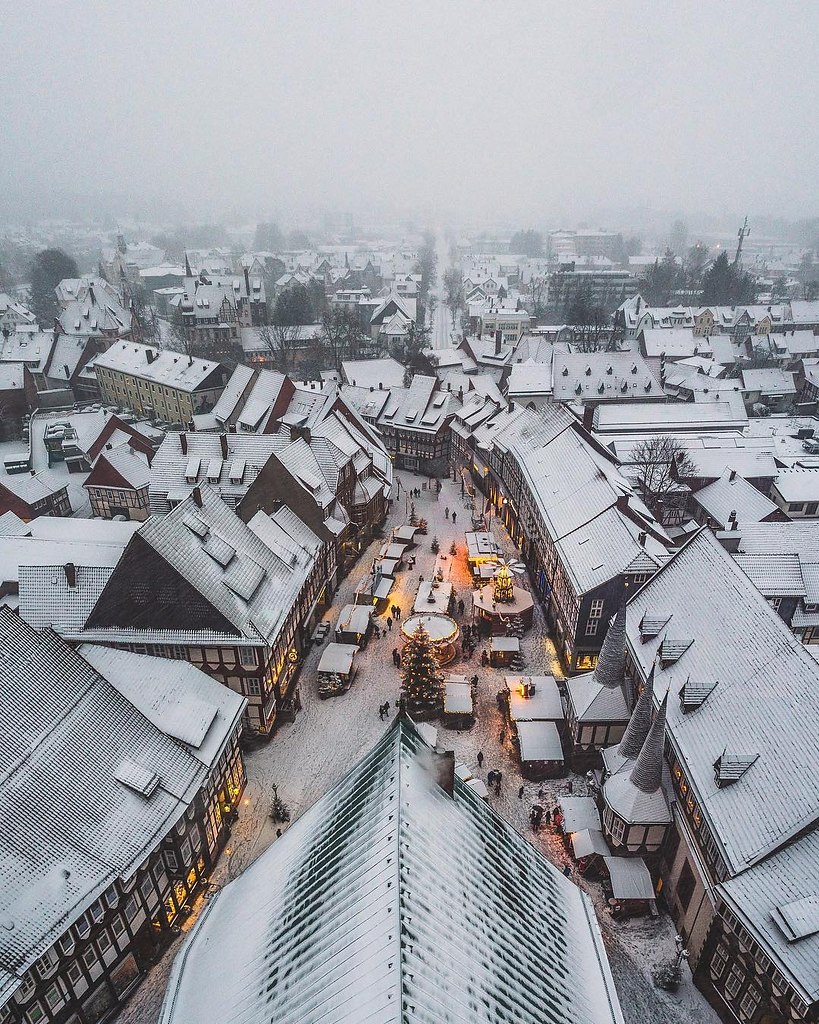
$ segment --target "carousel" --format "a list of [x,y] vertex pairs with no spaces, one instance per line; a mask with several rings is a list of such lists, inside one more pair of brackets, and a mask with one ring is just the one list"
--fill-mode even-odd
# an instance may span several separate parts
[[431,612],[411,615],[401,623],[401,632],[406,642],[410,639],[421,625],[427,631],[433,648],[435,660],[439,666],[447,664],[456,657],[456,645],[459,634],[459,627],[455,620],[448,615],[436,612]]
[[527,629],[531,627],[534,603],[531,594],[526,590],[515,585],[514,578],[526,571],[522,562],[511,560],[503,560],[497,570],[492,580],[477,591],[473,600],[476,617],[489,623],[491,631],[494,635],[507,634],[511,621],[519,618],[523,627]]

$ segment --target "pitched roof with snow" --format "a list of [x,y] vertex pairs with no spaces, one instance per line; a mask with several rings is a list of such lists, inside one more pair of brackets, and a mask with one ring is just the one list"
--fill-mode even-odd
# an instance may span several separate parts
[[[223,369],[220,363],[188,356],[169,350],[159,350],[129,341],[120,341],[111,346],[108,350],[96,356],[93,361],[94,367],[107,369],[180,390],[192,392],[207,384],[211,387],[221,387],[224,382],[217,378]],[[226,381],[228,372],[224,371]]]
[[692,498],[722,529],[726,529],[732,516],[741,524],[760,522],[768,516],[779,511],[778,506],[769,498],[732,469],[726,469],[720,478],[692,494]]
[[594,913],[588,898],[511,828],[456,776],[452,796],[438,784],[438,759],[408,720],[400,718],[370,753],[203,912],[173,968],[160,1024],[206,1024],[213,1020],[374,1021],[385,1024],[464,1019],[476,1024],[496,1024],[513,1019],[521,1024],[542,1022],[545,1006],[553,1024],[609,1024],[623,1021]]
[[[819,694],[816,663],[709,530],[702,530],[672,557],[633,597],[628,605],[627,634],[630,653],[644,678],[659,655],[655,676],[655,693],[658,700],[671,693],[667,715],[668,736],[732,874],[758,861],[819,819],[819,753],[815,740],[819,730]],[[725,751],[759,754],[754,764],[734,784],[718,786],[713,765]],[[705,701],[686,714],[676,697],[687,681],[701,686],[714,684]],[[640,622],[645,615],[663,624],[641,637]]]
[[[212,737],[190,736],[190,743],[179,742],[165,726],[146,717],[139,703],[118,687],[124,673],[123,662],[154,661],[130,654],[106,669],[107,678],[48,629],[40,634],[7,609],[0,609],[0,656],[2,660],[0,712],[0,815],[15,826],[4,830],[0,860],[0,888],[3,894],[3,927],[0,931],[0,956],[4,969],[17,979],[117,879],[128,879],[185,813],[208,775],[212,757],[201,757],[202,744]],[[244,700],[187,665],[178,688],[179,701],[196,700],[215,704],[226,711],[211,728],[223,741],[237,729]],[[162,660],[163,687],[168,675],[177,683],[175,663]],[[136,778],[149,778],[151,785],[138,792]],[[156,668],[141,664],[130,675],[137,676]]]

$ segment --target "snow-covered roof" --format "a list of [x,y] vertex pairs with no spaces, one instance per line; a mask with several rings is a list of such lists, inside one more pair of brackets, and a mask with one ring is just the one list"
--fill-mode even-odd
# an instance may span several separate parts
[[[532,676],[506,675],[505,680],[509,695],[509,718],[514,722],[538,720],[563,720],[564,714],[561,696],[554,677],[545,675]],[[534,686],[534,693],[530,696],[525,696],[522,691],[526,685]]]
[[438,770],[452,772],[452,762],[433,753],[407,719],[398,719],[374,749],[337,785],[284,833],[242,876],[224,888],[200,916],[174,966],[160,1019],[161,1024],[209,1024],[214,1020],[336,1021],[417,1024],[428,1021],[469,1019],[470,1024],[540,1024],[546,1004],[552,1024],[609,1024],[623,1020],[590,899],[490,809],[468,785],[451,776],[452,796],[439,783]]
[[812,502],[819,501],[819,470],[804,468],[782,469],[774,482],[773,487],[786,503]]
[[743,369],[741,373],[743,387],[746,391],[758,392],[763,396],[774,396],[793,395],[797,392],[793,373],[774,367],[765,367],[767,368]]
[[731,515],[741,524],[759,522],[768,516],[779,511],[777,505],[769,498],[732,469],[726,469],[720,478],[697,491],[691,497],[722,529],[727,529]]
[[660,433],[677,431],[734,430],[741,429],[748,423],[748,417],[740,392],[721,392],[718,400],[700,403],[671,401],[618,403],[614,402],[597,406],[594,416],[594,430],[601,433],[626,433],[631,432]]
[[[320,543],[302,523],[302,528],[312,539],[312,545],[288,535],[277,512],[273,517],[260,512],[246,525],[211,488],[202,485],[164,517],[153,517],[144,522],[131,542],[87,623],[90,629],[156,626],[172,613],[180,629],[206,628],[206,623],[194,622],[194,611],[179,607],[172,584],[163,595],[158,584],[151,585],[151,595],[141,596],[148,581],[140,583],[137,578],[144,562],[145,545],[150,548],[202,597],[211,610],[211,629],[216,621],[231,634],[271,644],[284,626],[289,611],[312,569]],[[123,610],[114,595],[122,588],[133,596]],[[154,622],[150,622],[142,609],[149,596]],[[197,614],[204,615],[202,606]]]
[[[211,764],[151,721],[117,686],[121,681],[119,669],[111,667],[108,680],[50,630],[37,633],[9,609],[0,609],[0,649],[3,661],[0,689],[0,760],[4,766],[0,789],[0,815],[15,826],[5,830],[0,868],[4,925],[0,932],[0,954],[4,969],[18,979],[116,879],[128,879],[182,817],[207,779]],[[224,739],[238,728],[243,699],[187,665],[184,701],[192,697],[214,703],[228,711],[217,727]],[[156,780],[150,792],[139,793],[127,783],[138,771]],[[162,661],[163,685],[166,673],[174,677],[174,663]]]
[[[128,341],[120,341],[111,346],[108,350],[96,356],[93,361],[94,368],[103,368],[139,378],[143,380],[184,391],[195,391],[206,383],[213,388],[221,387],[227,380],[227,371],[223,371],[225,380],[221,379],[222,368],[220,363],[189,356],[169,350],[160,350]],[[55,356],[52,362],[58,365],[59,361]]]
[[403,365],[391,358],[382,358],[367,360],[346,360],[341,362],[341,369],[344,381],[348,384],[364,388],[388,389],[393,387],[402,388],[405,370]]
[[[668,693],[667,730],[698,804],[732,874],[758,862],[819,819],[819,753],[814,739],[819,731],[819,697],[816,664],[750,580],[706,528],[685,544],[628,602],[627,640],[631,655],[644,679],[662,649],[682,653],[656,665],[654,690],[657,701]],[[739,781],[719,787],[715,780],[714,762],[726,751],[760,755]],[[686,714],[676,696],[688,679],[700,686],[715,684],[703,704]],[[655,637],[641,637],[640,621],[644,616],[665,623]]]
[[552,721],[517,721],[517,734],[520,747],[521,763],[540,761],[563,761],[563,753],[560,737],[556,723]]
[[653,900],[655,896],[652,880],[647,866],[642,857],[628,857],[604,856],[604,860],[611,882],[614,899],[631,900]]

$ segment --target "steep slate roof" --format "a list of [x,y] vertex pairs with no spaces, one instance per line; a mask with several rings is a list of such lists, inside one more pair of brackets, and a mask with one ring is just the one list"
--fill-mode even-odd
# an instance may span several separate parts
[[[662,648],[676,647],[679,658],[656,665],[655,692],[659,701],[670,691],[667,719],[668,736],[683,765],[698,802],[732,874],[758,862],[795,835],[819,821],[819,696],[817,664],[711,533],[704,528],[673,556],[632,598],[628,605],[627,640],[632,657],[645,678]],[[758,759],[735,784],[717,787],[713,763],[724,753],[759,754]],[[685,715],[676,696],[688,680],[700,686],[715,684],[702,704]],[[639,624],[643,616],[666,621],[656,636],[641,639]]]
[[[238,517],[211,488],[199,486],[199,505],[194,493],[165,516],[148,518],[133,538],[89,618],[87,639],[99,637],[100,630],[142,628],[147,610],[154,619],[164,603],[175,599],[172,591],[164,594],[161,602],[157,585],[146,592],[147,580],[136,577],[147,545],[203,598],[205,608],[214,610],[213,621],[233,636],[269,643],[273,642],[313,565],[320,542],[314,537],[310,548],[288,535],[276,517],[261,516],[266,522],[265,538]],[[120,598],[127,595],[126,608]],[[183,620],[186,609],[178,609]],[[190,633],[191,625],[182,630]]]
[[[204,781],[222,743],[237,727],[244,700],[194,669],[179,686],[180,699],[193,698],[215,706],[209,756],[202,756],[195,736],[190,745],[178,742],[161,726],[150,722],[136,705],[50,630],[38,633],[7,609],[0,607],[0,765],[0,814],[15,825],[0,836],[0,884],[3,924],[0,930],[0,957],[7,977],[0,976],[0,1006],[3,1001],[2,988],[12,989],[30,965],[118,878],[128,879],[185,812]],[[156,778],[155,788],[145,797],[120,780],[126,761],[142,767]],[[152,660],[125,654],[136,674],[158,671]],[[175,663],[162,660],[162,680],[176,679]]]
[[732,469],[726,469],[720,478],[693,493],[692,499],[721,527],[726,529],[731,513],[735,512],[737,521],[741,524],[747,522],[760,522],[770,515],[779,512],[778,506],[769,498]]
[[519,1024],[608,1024],[623,1021],[591,902],[456,777],[451,797],[437,782],[438,760],[409,720],[398,720],[368,755],[203,912],[173,968],[160,1024],[208,1024],[215,1020],[254,1024],[264,1021],[319,1021],[329,1024],[416,1024],[442,1020],[487,1024],[515,1021]]

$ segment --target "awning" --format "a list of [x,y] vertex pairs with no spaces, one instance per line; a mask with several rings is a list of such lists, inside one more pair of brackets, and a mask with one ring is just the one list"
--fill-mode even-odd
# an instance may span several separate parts
[[471,683],[447,681],[444,688],[444,714],[474,714]]
[[610,851],[602,833],[596,829],[585,829],[571,834],[571,842],[575,858],[580,859],[595,854],[605,857],[609,856]]
[[655,896],[650,874],[644,860],[639,857],[621,857],[605,856],[604,860],[610,877],[614,899],[629,900],[653,900]]
[[489,793],[485,783],[480,779],[469,779],[466,784],[475,791],[478,796],[485,800],[489,798]]
[[517,724],[518,739],[520,746],[521,762],[534,762],[541,761],[562,762],[564,757],[559,734],[554,721],[522,721]]
[[359,649],[356,645],[336,643],[330,643],[325,649],[320,660],[317,670],[319,674],[333,674],[348,675],[351,671],[354,658]]
[[498,652],[520,652],[520,641],[517,637],[493,636],[490,641],[492,650]]
[[396,542],[407,544],[411,544],[414,540],[415,534],[418,528],[407,524],[405,524],[394,530],[393,537]]
[[600,817],[597,807],[593,798],[589,797],[564,797],[559,800],[559,805],[563,818],[563,829],[564,833],[577,832],[587,829],[599,831],[601,826]]

